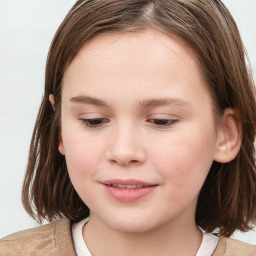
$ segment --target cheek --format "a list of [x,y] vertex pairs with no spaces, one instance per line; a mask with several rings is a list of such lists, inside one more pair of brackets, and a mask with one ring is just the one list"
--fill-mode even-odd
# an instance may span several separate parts
[[69,176],[72,183],[76,191],[82,200],[88,205],[94,205],[93,199],[95,197],[93,188],[95,184],[95,180],[94,179],[99,171],[99,162],[102,157],[100,150],[96,142],[92,143],[86,142],[79,140],[72,139],[71,141],[69,140],[64,141],[64,147],[66,147],[66,154],[65,154]]
[[195,133],[192,128],[189,132],[182,132],[181,135],[177,134],[169,139],[167,139],[162,143],[160,143],[154,147],[152,157],[152,165],[155,165],[161,173],[170,183],[176,189],[182,191],[186,191],[189,189],[197,188],[197,190],[201,188],[213,162],[214,145],[213,134],[211,131],[202,130]]
[[81,175],[89,175],[89,174],[94,172],[96,167],[103,156],[103,153],[99,144],[98,146],[95,141],[92,145],[92,143],[88,143],[88,142],[83,143],[80,141],[77,142],[77,144],[74,140],[73,142],[64,144],[64,147],[66,147],[65,154],[66,159],[69,171],[74,172]]
[[80,122],[69,117],[70,118],[62,118],[62,136],[63,146],[65,151],[65,155],[67,163],[69,163],[70,167],[75,166],[79,166],[81,169],[87,165],[91,165],[94,161],[97,162],[101,151],[101,146],[100,139],[92,133],[86,132],[85,127]]
[[72,129],[69,125],[69,129],[63,130],[62,134],[63,144],[65,151],[65,156],[69,174],[72,182],[77,190],[77,186],[81,186],[89,180],[88,177],[92,177],[98,170],[99,166],[99,163],[104,156],[103,145],[100,140],[94,139],[92,141],[91,136],[86,135],[82,130],[80,133],[78,129]]

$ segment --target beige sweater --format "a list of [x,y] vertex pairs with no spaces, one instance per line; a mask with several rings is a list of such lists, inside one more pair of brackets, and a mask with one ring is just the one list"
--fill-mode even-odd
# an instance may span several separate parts
[[[70,223],[68,219],[61,219],[52,223],[41,226],[12,234],[0,240],[0,256],[58,256],[76,256],[72,240],[71,227]],[[228,238],[220,237],[218,245],[213,255],[214,256],[256,256],[256,246],[247,244],[243,242],[236,240]]]

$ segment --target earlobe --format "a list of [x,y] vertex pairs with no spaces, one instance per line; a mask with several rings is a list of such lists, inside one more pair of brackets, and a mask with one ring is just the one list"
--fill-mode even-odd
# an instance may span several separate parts
[[49,100],[51,104],[54,111],[55,111],[55,99],[53,94],[50,94],[49,96]]
[[242,141],[242,132],[241,121],[239,117],[236,112],[232,109],[231,108],[227,108],[224,112],[222,118],[218,131],[216,147],[214,159],[217,162],[223,163],[227,163],[233,160],[237,155],[240,149]]
[[59,152],[63,155],[65,155],[65,152],[63,143],[61,135],[59,135],[59,144],[58,148]]
[[[63,155],[65,155],[65,152],[62,140],[61,132],[59,135],[59,144],[58,148],[59,152]],[[55,111],[55,99],[53,94],[50,94],[49,96],[49,100],[51,104],[54,111]]]

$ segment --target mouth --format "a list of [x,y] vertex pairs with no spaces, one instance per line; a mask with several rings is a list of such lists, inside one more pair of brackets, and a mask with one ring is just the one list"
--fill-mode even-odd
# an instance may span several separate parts
[[156,186],[157,184],[146,182],[139,180],[133,179],[125,180],[119,179],[116,179],[112,180],[108,180],[101,182],[105,185],[114,187],[118,188],[129,189],[136,189],[145,187]]
[[158,184],[153,184],[141,181],[135,180],[109,180],[111,181],[106,181],[102,183],[108,195],[109,195],[113,198],[119,201],[126,202],[131,202],[145,197],[149,194],[154,191]]
[[125,185],[121,184],[106,184],[110,186],[119,188],[124,189],[136,189],[145,187],[149,187],[153,185],[144,185],[132,184],[128,185],[130,184]]

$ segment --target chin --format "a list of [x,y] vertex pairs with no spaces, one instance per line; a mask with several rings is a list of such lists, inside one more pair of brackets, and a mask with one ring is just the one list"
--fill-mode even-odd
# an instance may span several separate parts
[[119,217],[115,216],[111,216],[111,219],[103,219],[103,222],[110,228],[120,232],[131,233],[141,233],[150,231],[156,228],[161,225],[156,223],[156,218],[153,222],[150,218],[141,217],[137,216],[135,217],[131,215],[132,216],[126,216]]

